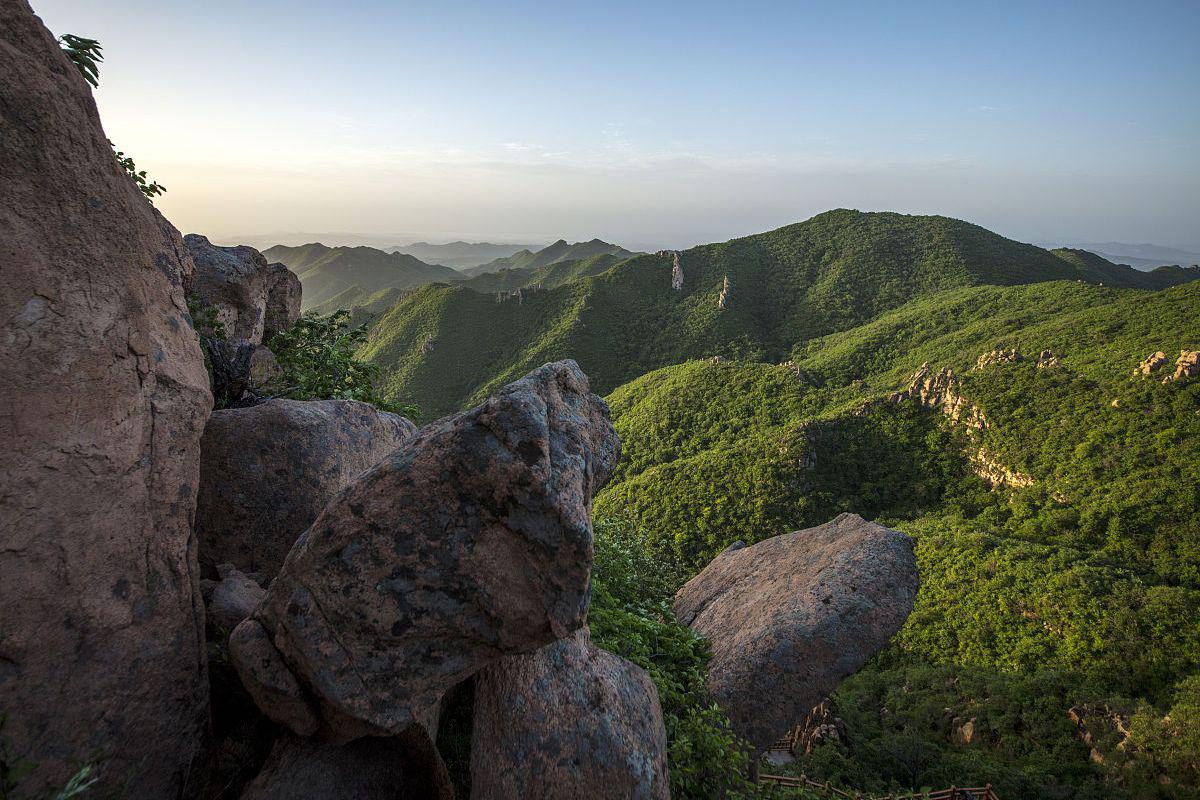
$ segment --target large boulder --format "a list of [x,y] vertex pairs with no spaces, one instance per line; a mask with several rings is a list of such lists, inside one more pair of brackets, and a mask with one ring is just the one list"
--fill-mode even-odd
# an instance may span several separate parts
[[590,643],[586,626],[569,638],[560,640],[533,653],[506,658],[482,670],[474,679],[474,708],[471,762],[471,795],[493,800],[558,799],[621,797],[633,800],[666,800],[669,796],[666,734],[656,688],[645,670]]
[[268,265],[265,257],[258,251],[248,246],[223,247],[214,245],[204,236],[197,234],[188,234],[183,238],[197,269],[188,285],[189,295],[203,307],[214,309],[216,321],[222,326],[224,335],[229,338],[243,340],[256,344],[262,343],[268,295]]
[[449,775],[436,749],[422,727],[412,726],[397,737],[367,737],[341,745],[284,735],[277,741],[261,771],[241,794],[241,800],[301,800],[306,797],[324,800],[453,800],[454,794]]
[[301,313],[302,289],[299,277],[284,265],[280,263],[267,264],[266,278],[267,288],[267,300],[264,319],[264,341],[269,341],[272,336],[292,326],[299,318]]
[[187,314],[183,285],[194,268],[178,233],[151,205],[117,162],[99,119],[89,86],[24,0],[1,0],[0,5],[0,346],[0,681],[0,709],[8,715],[3,732],[15,756],[38,766],[21,780],[15,796],[48,796],[84,763],[94,761],[101,782],[91,793],[153,798],[180,796],[205,725],[207,697],[202,604],[191,533],[199,464],[199,441],[211,404],[202,354]]
[[308,528],[328,502],[347,485],[414,434],[416,428],[410,421],[362,402],[347,400],[303,401],[275,399],[247,408],[218,410],[212,414],[203,434],[196,528],[201,566],[210,574],[218,564],[227,563],[246,573],[257,573],[269,581],[278,572],[296,539]]
[[195,274],[187,283],[188,295],[203,309],[212,309],[226,337],[261,345],[274,334],[292,325],[300,315],[301,285],[298,277],[282,264],[270,264],[258,250],[245,245],[226,247],[214,245],[203,235],[189,234],[183,238],[195,264]]
[[231,656],[238,663],[242,627],[261,624],[280,656],[315,702],[314,709],[332,736],[342,739],[373,733],[395,734],[433,713],[443,693],[498,657],[535,650],[578,629],[585,622],[592,555],[591,498],[608,478],[620,449],[604,401],[589,391],[587,379],[573,361],[547,364],[504,388],[480,406],[426,426],[332,501],[295,545],[256,615],[235,630]]
[[676,594],[674,609],[679,619],[712,642],[713,656],[709,666],[708,689],[729,717],[734,730],[762,751],[799,722],[846,677],[856,671],[899,630],[912,609],[919,582],[911,538],[851,514],[843,514],[821,526],[772,538],[747,547],[726,549]]

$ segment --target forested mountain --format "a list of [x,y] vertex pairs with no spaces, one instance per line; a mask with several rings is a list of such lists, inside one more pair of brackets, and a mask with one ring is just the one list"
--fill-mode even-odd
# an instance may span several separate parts
[[622,259],[635,255],[631,251],[598,239],[570,244],[561,239],[540,250],[534,251],[526,249],[507,257],[494,260],[476,267],[464,270],[464,274],[472,277],[504,269],[535,269],[566,261],[573,261],[604,254],[614,255]]
[[506,258],[520,251],[534,249],[537,245],[517,244],[496,244],[488,242],[472,242],[457,241],[443,244],[433,244],[421,242],[384,248],[386,252],[397,252],[411,255],[427,263],[444,265],[460,270],[478,266],[497,259]]
[[575,357],[601,391],[608,391],[654,368],[713,355],[784,361],[798,343],[854,327],[913,300],[948,288],[1068,280],[1147,288],[1197,277],[1192,270],[1144,273],[1066,251],[1053,252],[1005,239],[980,227],[948,218],[837,210],[770,232],[680,252],[681,288],[672,289],[673,255],[643,255],[623,260],[602,273],[505,301],[460,287],[428,286],[408,295],[377,320],[363,353],[384,370],[384,390],[396,399],[415,403],[431,415],[446,413],[482,398],[490,391],[547,360]]
[[303,287],[303,302],[306,310],[322,304],[341,293],[341,301],[346,304],[387,288],[405,289],[436,281],[456,280],[461,277],[457,271],[448,267],[426,263],[407,254],[389,253],[370,247],[327,247],[319,242],[295,247],[279,245],[263,251],[268,260],[285,264],[300,277]]
[[[596,502],[596,517],[634,519],[660,559],[688,576],[734,540],[751,542],[808,526],[848,509],[916,535],[922,587],[914,612],[892,648],[837,692],[834,705],[849,727],[846,739],[821,745],[794,768],[864,790],[935,786],[978,778],[998,785],[1002,797],[1186,797],[1196,788],[1193,758],[1200,721],[1200,380],[1171,380],[1171,364],[1147,376],[1136,370],[1145,355],[1200,347],[1200,282],[1152,293],[1058,282],[1025,286],[954,288],[912,301],[862,326],[797,345],[786,363],[692,361],[652,372],[617,389],[608,399],[624,446],[618,473]],[[903,391],[926,361],[928,376],[944,376],[922,400]],[[1146,789],[1162,782],[1174,787],[1160,795]]]

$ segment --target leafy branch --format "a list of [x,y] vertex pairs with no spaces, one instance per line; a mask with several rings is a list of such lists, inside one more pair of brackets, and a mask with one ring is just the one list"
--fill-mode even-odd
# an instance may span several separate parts
[[94,87],[98,87],[98,63],[104,60],[100,43],[96,40],[69,34],[64,34],[58,38],[62,48],[66,55],[79,70],[85,79]]

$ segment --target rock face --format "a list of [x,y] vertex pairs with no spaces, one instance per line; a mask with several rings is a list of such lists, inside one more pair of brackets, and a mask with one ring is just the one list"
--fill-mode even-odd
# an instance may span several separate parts
[[825,525],[769,539],[748,547],[724,551],[678,592],[673,606],[680,620],[711,641],[713,652],[707,687],[730,718],[734,730],[760,751],[768,747],[806,715],[845,678],[885,645],[910,614],[919,584],[912,542],[906,535],[866,521],[854,514],[842,514]]
[[244,572],[261,573],[268,581],[276,575],[293,544],[337,493],[414,434],[416,427],[406,419],[361,402],[347,400],[301,401],[274,399],[248,408],[214,411],[204,431],[196,524],[200,563],[209,574],[217,564],[228,563]]
[[591,499],[610,474],[620,449],[604,401],[590,392],[587,379],[573,361],[547,364],[503,389],[479,407],[429,424],[332,501],[295,545],[254,619],[240,625],[231,644],[235,660],[243,626],[260,625],[307,693],[318,700],[314,709],[334,736],[343,740],[372,733],[397,733],[431,713],[445,691],[501,656],[528,652],[567,635],[585,623],[592,556]]
[[189,294],[202,305],[215,309],[216,319],[223,327],[226,337],[261,344],[271,335],[288,327],[298,319],[300,311],[301,291],[299,278],[281,264],[269,264],[260,252],[248,246],[223,247],[214,245],[203,235],[190,234],[183,238],[195,264],[195,275],[188,283]]
[[727,309],[731,291],[731,284],[728,276],[725,276],[723,282],[722,288],[718,298],[718,309],[723,310]]
[[328,744],[285,735],[277,741],[260,773],[241,795],[241,800],[299,800],[303,798],[319,798],[323,800],[454,800],[453,788],[447,771],[435,747],[421,727],[413,726],[399,737],[366,737],[344,745]]
[[648,800],[669,798],[666,735],[656,688],[646,671],[591,644],[586,626],[570,638],[561,640],[530,654],[505,658],[476,675],[471,764],[471,795],[497,800],[598,798],[615,797]]
[[47,796],[98,751],[104,751],[94,795],[179,797],[205,721],[207,697],[202,605],[191,537],[201,434],[211,403],[199,342],[189,324],[183,288],[194,267],[178,233],[146,200],[115,160],[87,84],[24,0],[0,1],[0,354],[0,651],[0,707],[9,715],[3,734],[16,754],[39,766],[20,780],[19,796]]

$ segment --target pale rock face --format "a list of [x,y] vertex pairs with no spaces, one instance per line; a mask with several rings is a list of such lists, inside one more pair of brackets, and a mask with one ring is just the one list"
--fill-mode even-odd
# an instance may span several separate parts
[[[592,552],[591,501],[614,467],[620,447],[603,400],[590,392],[586,378],[573,361],[545,365],[504,388],[480,406],[427,425],[331,501],[291,551],[256,615],[237,628],[230,650],[238,662],[242,627],[257,625],[309,697],[330,737],[344,741],[364,735],[395,734],[432,714],[445,691],[502,656],[529,652],[572,633],[585,623]],[[242,673],[252,695],[255,676]]]
[[734,730],[758,750],[765,750],[804,717],[845,678],[857,670],[898,631],[911,612],[919,582],[912,540],[902,533],[879,526],[853,514],[843,514],[824,525],[768,539],[751,546],[724,551],[677,593],[673,607],[679,619],[710,641],[713,650],[707,688],[730,718]]
[[731,284],[728,276],[724,276],[722,289],[718,298],[718,308],[721,310],[725,310],[728,306],[730,298]]
[[208,698],[201,598],[191,531],[199,469],[199,441],[212,402],[198,340],[189,323],[183,287],[195,269],[178,233],[151,205],[119,166],[102,128],[90,88],[24,0],[0,1],[0,345],[0,646],[0,708],[9,715],[3,734],[20,757],[38,765],[19,782],[22,795],[48,796],[100,750],[104,755],[94,796],[180,797],[206,723]]
[[475,704],[471,762],[472,795],[500,800],[619,797],[640,800],[667,800],[669,793],[666,734],[656,688],[646,671],[591,644],[586,626],[571,637],[546,646],[533,653],[503,659],[481,671],[474,679]]

